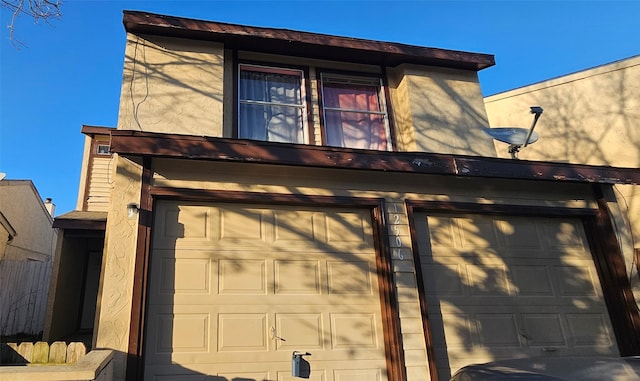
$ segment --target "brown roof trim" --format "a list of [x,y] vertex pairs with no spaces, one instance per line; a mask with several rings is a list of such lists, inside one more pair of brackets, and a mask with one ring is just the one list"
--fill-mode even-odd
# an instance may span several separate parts
[[208,21],[136,11],[124,10],[123,15],[123,23],[126,31],[135,34],[147,34],[222,42],[229,48],[290,55],[294,52],[297,56],[393,66],[403,63],[409,63],[457,68],[477,71],[495,65],[494,55],[449,50],[370,40],[352,38],[283,29],[256,27]]
[[528,180],[541,180],[582,183],[628,184],[640,185],[640,169],[506,159],[460,155],[414,152],[389,152],[306,145],[286,144],[269,142],[222,138],[142,132],[129,130],[113,130],[111,134],[111,150],[122,155],[144,156],[187,159],[284,165],[324,168],[364,170],[443,175],[477,178],[498,178]]
[[54,219],[53,226],[55,228],[59,228],[68,230],[72,229],[77,230],[106,230],[107,212],[94,212],[72,211],[59,216]]
[[81,129],[81,133],[82,133],[89,136],[100,135],[109,135],[111,131],[116,129],[113,127],[93,126],[87,125],[83,125]]

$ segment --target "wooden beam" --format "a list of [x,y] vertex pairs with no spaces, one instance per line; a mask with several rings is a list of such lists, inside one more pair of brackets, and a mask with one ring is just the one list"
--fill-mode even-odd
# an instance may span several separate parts
[[393,152],[281,143],[184,135],[154,133],[125,130],[113,130],[111,134],[111,151],[125,156],[158,157],[194,160],[202,160],[327,168],[439,175],[473,178],[484,178],[583,183],[624,184],[640,185],[640,169],[507,159],[460,155],[416,152]]

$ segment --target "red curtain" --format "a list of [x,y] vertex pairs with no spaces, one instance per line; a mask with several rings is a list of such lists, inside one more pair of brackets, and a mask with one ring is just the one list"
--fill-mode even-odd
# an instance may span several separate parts
[[383,150],[387,150],[387,135],[383,116],[381,112],[377,86],[358,85],[335,83],[325,83],[323,89],[325,113],[325,133],[327,145],[344,147]]

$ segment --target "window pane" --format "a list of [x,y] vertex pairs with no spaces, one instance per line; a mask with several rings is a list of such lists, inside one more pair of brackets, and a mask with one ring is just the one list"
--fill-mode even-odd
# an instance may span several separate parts
[[388,150],[388,135],[386,121],[386,114],[381,106],[379,97],[380,86],[366,83],[375,83],[369,79],[358,80],[323,78],[323,98],[325,134],[327,145],[344,147],[383,150]]
[[387,138],[386,129],[384,121],[384,115],[353,112],[346,112],[327,110],[325,112],[326,119],[325,121],[327,145],[333,146],[368,149],[383,150],[387,150]]
[[300,143],[304,143],[304,138],[302,126],[302,110],[299,108],[283,106],[277,106],[250,104],[241,104],[239,116],[239,137],[249,139],[281,142]]
[[239,126],[238,137],[243,138],[271,141],[298,143],[304,143],[302,88],[302,76],[301,72],[283,69],[241,66],[239,86],[239,109],[238,122]]
[[325,107],[346,109],[351,110],[374,111],[380,111],[378,99],[378,88],[373,86],[362,86],[331,83],[324,86],[324,95],[326,98]]
[[282,103],[296,105],[301,105],[301,80],[300,76],[286,74],[266,73],[251,71],[242,71],[240,83],[240,100],[260,101],[272,103]]

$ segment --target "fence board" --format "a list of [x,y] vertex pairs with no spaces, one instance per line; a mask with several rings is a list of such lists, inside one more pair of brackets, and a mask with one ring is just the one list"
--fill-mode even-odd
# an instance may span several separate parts
[[52,265],[51,260],[45,262],[33,261],[22,261],[0,260],[0,312],[0,335],[7,336],[18,334],[26,334],[35,335],[43,332],[47,301]]
[[44,364],[67,364],[76,363],[85,356],[87,352],[85,344],[81,342],[75,342],[67,343],[63,341],[58,341],[51,344],[44,342],[39,342],[33,343],[29,342],[15,343],[0,343],[0,365],[5,365]]

